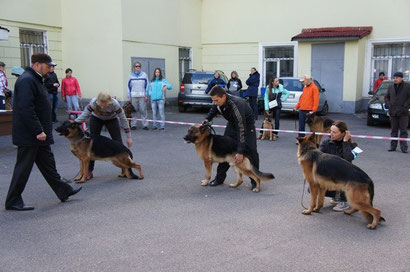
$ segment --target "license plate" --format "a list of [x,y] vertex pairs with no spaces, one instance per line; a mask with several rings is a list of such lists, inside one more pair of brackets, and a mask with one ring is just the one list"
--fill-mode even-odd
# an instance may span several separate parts
[[192,89],[191,94],[203,94],[206,92],[202,90],[193,90]]
[[372,114],[372,118],[377,119],[379,119],[379,115],[377,114]]
[[292,99],[295,98],[295,94],[290,94],[289,97],[290,98]]

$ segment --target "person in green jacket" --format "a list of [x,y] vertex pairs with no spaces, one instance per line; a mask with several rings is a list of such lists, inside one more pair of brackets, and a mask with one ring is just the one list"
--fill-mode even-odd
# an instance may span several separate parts
[[[164,111],[165,103],[165,96],[166,90],[172,90],[172,85],[162,76],[162,72],[160,68],[156,68],[154,71],[154,74],[150,84],[148,93],[151,98],[151,103],[153,114],[153,130],[157,130],[157,123],[156,121],[158,117],[158,111],[162,121],[165,121],[165,109]],[[159,126],[160,126],[159,130],[163,131],[165,127],[165,123],[161,122]]]
[[[282,84],[279,83],[279,77],[275,77],[270,80],[269,84],[266,88],[264,99],[265,111],[267,116],[272,116],[272,113],[275,119],[275,129],[279,129],[280,121],[280,113],[282,105],[282,102],[286,101],[289,96],[290,93],[284,88]],[[269,102],[273,101],[276,100],[276,106],[272,107],[269,106]],[[278,132],[274,132],[276,136],[277,134],[278,136]]]

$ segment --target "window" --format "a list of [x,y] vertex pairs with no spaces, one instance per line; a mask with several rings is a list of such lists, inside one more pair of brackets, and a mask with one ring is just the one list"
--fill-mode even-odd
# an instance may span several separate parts
[[30,30],[26,30],[20,29],[19,33],[20,39],[21,64],[22,67],[26,67],[31,66],[31,56],[36,53],[47,53],[47,45],[45,32]]
[[191,53],[191,49],[189,48],[179,48],[179,77],[180,83],[182,82],[184,75],[187,72],[191,69],[192,65]]
[[399,71],[404,74],[404,80],[409,80],[410,60],[410,42],[402,42],[398,43],[393,43],[373,44],[372,57],[372,61],[371,84],[370,88],[372,91],[375,81],[378,77],[380,72],[384,72],[386,76],[390,79],[392,79],[394,73]]
[[264,51],[263,64],[264,74],[262,84],[262,86],[266,86],[269,82],[271,78],[276,77],[292,77],[294,74],[294,50],[295,50],[294,46],[276,46],[272,47],[264,47]]

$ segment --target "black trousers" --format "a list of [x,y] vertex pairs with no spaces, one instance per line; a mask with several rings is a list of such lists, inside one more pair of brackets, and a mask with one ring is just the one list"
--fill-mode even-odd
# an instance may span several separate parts
[[61,181],[61,178],[57,171],[54,156],[49,145],[43,146],[19,146],[17,152],[17,158],[13,174],[5,204],[5,206],[24,205],[24,203],[21,195],[24,190],[34,164],[35,163],[47,182],[59,199],[65,198],[69,192],[73,190],[71,186]]
[[[246,145],[246,151],[252,164],[259,169],[259,156],[257,150],[256,132],[255,127],[249,129],[246,133],[245,139]],[[226,173],[230,167],[229,163],[225,162],[223,163],[219,163],[217,169],[217,173],[215,179],[215,183],[223,183],[226,178]],[[229,136],[239,141],[237,131],[232,124],[228,123],[224,133],[225,136]],[[251,182],[254,187],[256,184],[252,178]]]
[[249,104],[251,108],[253,111],[255,120],[259,119],[258,118],[258,106],[257,102],[258,98],[257,97],[253,97],[249,96],[248,99],[249,97]]
[[[99,136],[101,133],[103,126],[105,125],[112,139],[113,140],[122,143],[122,139],[119,124],[118,118],[116,118],[108,120],[103,120],[92,115],[89,122],[91,136]],[[90,161],[89,170],[89,171],[93,171],[94,169],[95,161]]]
[[[407,126],[408,126],[409,121],[409,117],[410,116],[407,115],[403,116],[392,116],[390,117],[391,129],[391,137],[398,137],[398,133],[400,130],[400,138],[408,138]],[[406,151],[407,151],[408,147],[408,145],[406,141],[400,141],[400,146],[401,150]],[[391,142],[391,146],[394,150],[395,149],[397,148],[398,142],[397,140],[392,140]]]

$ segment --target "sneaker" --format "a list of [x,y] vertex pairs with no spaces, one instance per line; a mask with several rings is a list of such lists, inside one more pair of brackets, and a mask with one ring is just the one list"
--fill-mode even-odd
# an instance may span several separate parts
[[330,201],[331,204],[334,205],[338,204],[340,202],[338,198],[332,198]]
[[145,126],[144,128],[143,126],[143,130],[149,130],[149,128]]
[[152,130],[157,130],[158,128],[157,127],[153,127]]
[[158,129],[161,131],[162,131],[166,130],[163,128]]
[[136,126],[132,126],[131,129],[132,130],[136,130],[138,128]]
[[343,201],[339,202],[334,208],[333,206],[333,211],[337,212],[341,212],[350,208],[348,204],[346,203],[348,202],[341,202]]

